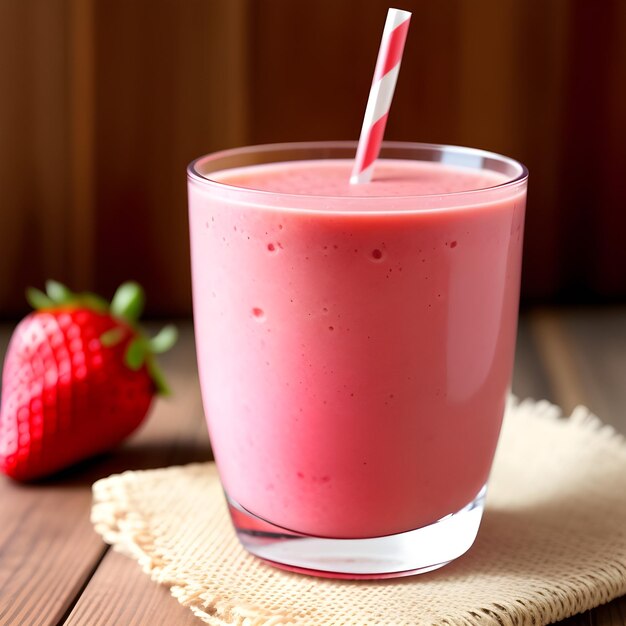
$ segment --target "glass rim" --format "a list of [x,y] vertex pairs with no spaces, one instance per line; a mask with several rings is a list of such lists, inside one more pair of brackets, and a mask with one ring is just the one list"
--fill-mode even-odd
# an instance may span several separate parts
[[[395,202],[449,198],[451,200],[466,197],[471,198],[490,192],[501,192],[518,187],[528,179],[528,170],[522,163],[512,158],[495,152],[458,145],[420,142],[383,141],[380,152],[391,150],[404,150],[425,151],[470,156],[483,161],[490,160],[503,164],[513,169],[514,173],[504,182],[489,186],[466,190],[431,194],[417,194],[386,196],[360,195],[356,194],[342,195],[300,194],[255,189],[218,181],[210,178],[198,169],[201,164],[215,162],[224,159],[253,154],[269,154],[282,151],[327,150],[345,150],[352,149],[356,153],[357,141],[345,141],[314,141],[269,143],[231,148],[205,154],[193,160],[187,167],[187,178],[209,189],[235,192],[244,194],[250,198],[255,198],[262,204],[272,204],[277,197],[297,203],[302,202],[304,198],[311,201],[361,202],[366,203],[379,202],[385,199],[391,199]],[[252,166],[257,164],[228,166],[214,169],[215,172]],[[288,162],[291,160],[278,159],[261,163],[264,164]],[[497,171],[484,167],[474,167],[478,170]],[[447,163],[435,160],[426,162]],[[457,163],[449,163],[449,165],[464,165]]]

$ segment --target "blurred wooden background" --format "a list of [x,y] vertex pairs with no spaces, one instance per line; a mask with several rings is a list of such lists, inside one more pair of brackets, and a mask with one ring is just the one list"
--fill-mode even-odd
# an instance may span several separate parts
[[[52,276],[79,288],[93,288],[109,295],[120,281],[133,277],[146,285],[152,314],[187,315],[191,310],[186,207],[185,167],[192,158],[214,150],[251,143],[292,140],[357,138],[388,1],[320,0],[311,3],[271,0],[0,0],[0,316],[9,317],[24,311],[23,288]],[[505,153],[525,162],[531,171],[523,286],[526,302],[616,301],[626,299],[626,2],[619,0],[452,0],[431,2],[406,0],[397,5],[415,12],[386,138],[471,145]]]

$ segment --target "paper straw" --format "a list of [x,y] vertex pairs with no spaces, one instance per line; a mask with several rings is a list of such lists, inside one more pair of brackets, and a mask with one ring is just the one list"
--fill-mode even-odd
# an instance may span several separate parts
[[396,84],[411,16],[410,12],[397,9],[389,8],[380,46],[376,66],[367,104],[350,183],[359,184],[371,182],[375,161],[380,151],[387,119]]

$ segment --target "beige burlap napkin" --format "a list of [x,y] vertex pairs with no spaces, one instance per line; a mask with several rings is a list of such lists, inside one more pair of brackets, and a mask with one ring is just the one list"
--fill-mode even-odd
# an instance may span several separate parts
[[601,604],[626,593],[626,441],[580,407],[569,419],[559,419],[559,409],[545,402],[523,402],[509,407],[490,483],[487,507],[476,543],[466,555],[438,571],[408,578],[374,582],[335,581],[292,574],[274,569],[242,551],[232,530],[214,465],[206,463],[158,470],[128,472],[98,481],[94,486],[93,523],[105,540],[137,561],[154,580],[170,587],[173,595],[208,624],[379,625],[456,625],[497,624],[501,626],[547,624]]

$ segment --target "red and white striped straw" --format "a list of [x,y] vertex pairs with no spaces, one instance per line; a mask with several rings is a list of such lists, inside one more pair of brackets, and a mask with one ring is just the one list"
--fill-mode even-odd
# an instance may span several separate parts
[[411,16],[411,12],[390,8],[388,12],[380,47],[373,80],[367,104],[350,183],[355,184],[371,182],[375,161],[380,151],[390,107],[393,96],[398,75]]

